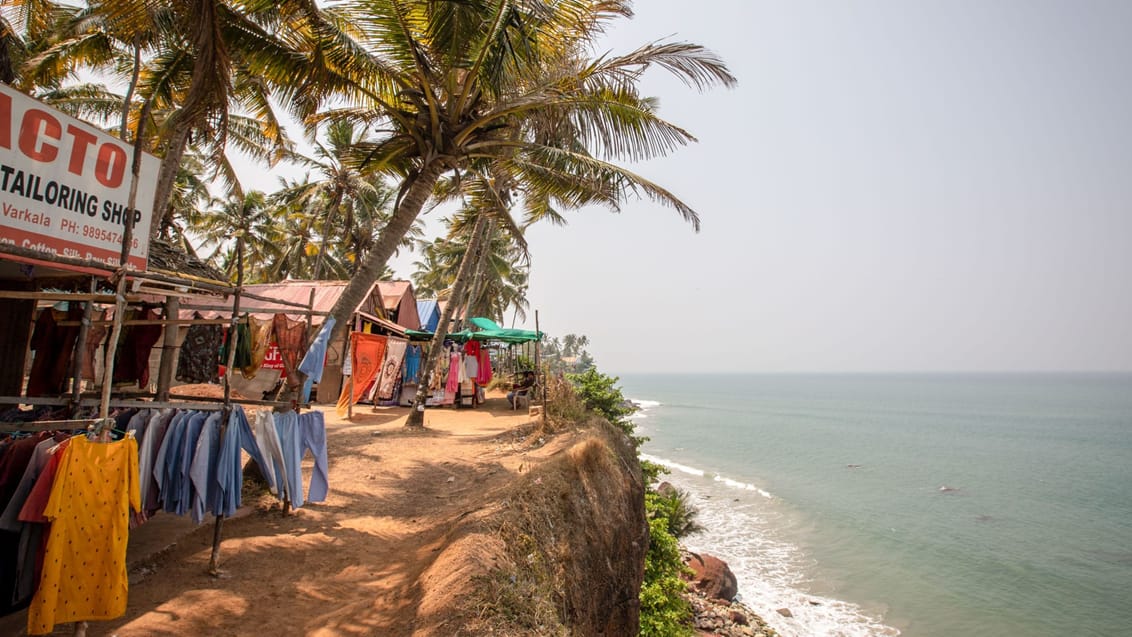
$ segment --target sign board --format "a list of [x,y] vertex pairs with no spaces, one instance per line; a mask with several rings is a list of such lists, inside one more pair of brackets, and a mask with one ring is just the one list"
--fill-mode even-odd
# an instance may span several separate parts
[[281,352],[275,341],[272,341],[267,349],[262,367],[264,369],[269,369],[280,370],[280,378],[286,378],[286,371]]
[[132,213],[134,224],[129,265],[142,271],[146,267],[153,203],[160,162],[153,155],[143,154],[134,211],[127,210],[131,181],[133,147],[91,125],[64,114],[0,83],[0,242],[48,254],[93,260],[117,267],[120,257],[125,223]]

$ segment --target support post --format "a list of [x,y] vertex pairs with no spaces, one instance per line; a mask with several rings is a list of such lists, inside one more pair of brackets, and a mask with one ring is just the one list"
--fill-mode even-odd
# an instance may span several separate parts
[[[169,397],[174,370],[174,366],[177,356],[177,342],[180,327],[176,324],[164,325],[163,340],[157,385],[156,398],[160,401],[166,401]],[[179,296],[168,296],[164,308],[166,320],[177,319],[179,312]]]
[[542,405],[541,414],[541,422],[545,426],[547,406],[546,402],[547,390],[547,380],[546,376],[543,372],[540,362],[540,354],[541,332],[539,322],[539,312],[536,308],[535,313],[535,318],[536,336],[538,336],[535,341],[535,362],[536,374],[542,375],[541,390],[542,395],[541,398]]
[[[231,389],[230,380],[234,371],[235,355],[238,344],[238,333],[237,326],[239,318],[241,296],[243,281],[244,259],[244,237],[242,233],[237,238],[237,283],[233,298],[233,310],[229,328],[228,351],[224,381],[223,399],[224,399],[220,432],[220,437],[222,441],[227,430],[231,409]],[[219,566],[219,553],[223,521],[223,516],[218,512],[215,517],[213,539],[208,570],[209,574],[217,578],[221,573]]]
[[[86,346],[93,317],[93,301],[87,301],[84,309],[84,313],[74,348],[72,359],[72,383],[71,390],[72,410],[77,408],[81,393],[83,361],[86,353]],[[97,281],[96,277],[91,277],[90,286],[90,291],[93,296],[97,288]]]

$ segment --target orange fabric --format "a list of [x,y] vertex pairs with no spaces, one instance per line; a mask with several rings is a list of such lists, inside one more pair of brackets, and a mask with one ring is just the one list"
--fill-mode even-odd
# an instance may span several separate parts
[[345,381],[336,409],[339,416],[346,415],[349,405],[355,403],[364,395],[365,391],[380,372],[387,341],[387,336],[351,332],[351,370],[353,381],[353,391],[351,396],[350,388],[352,383]]

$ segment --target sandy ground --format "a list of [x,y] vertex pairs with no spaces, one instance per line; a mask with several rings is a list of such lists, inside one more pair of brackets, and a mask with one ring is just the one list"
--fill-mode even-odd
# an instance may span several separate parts
[[[419,580],[449,541],[448,532],[461,517],[492,505],[492,494],[567,441],[532,447],[521,426],[532,421],[525,412],[511,411],[500,393],[476,409],[435,409],[427,411],[425,431],[409,431],[403,427],[408,409],[359,407],[352,422],[336,418],[332,407],[326,408],[329,450],[330,494],[325,503],[310,504],[285,517],[271,496],[248,497],[240,516],[224,521],[220,578],[206,574],[214,524],[193,528],[186,518],[160,515],[130,534],[131,582],[127,615],[114,621],[91,622],[88,635],[146,636],[161,635],[390,635],[413,635],[422,594]],[[1,635],[24,635],[24,612],[0,620]],[[72,634],[71,625],[57,627],[56,634]],[[304,475],[309,481],[311,460],[307,457]]]

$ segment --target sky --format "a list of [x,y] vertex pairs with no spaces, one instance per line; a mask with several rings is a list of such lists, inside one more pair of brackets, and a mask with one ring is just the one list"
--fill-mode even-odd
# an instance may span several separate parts
[[[694,133],[699,143],[631,168],[672,191],[701,214],[703,229],[698,234],[673,211],[645,200],[627,202],[619,215],[597,208],[570,213],[567,227],[535,226],[527,231],[532,256],[530,302],[550,335],[585,334],[600,369],[611,372],[899,372],[1132,370],[1132,2],[1115,1],[865,1],[640,0],[634,18],[613,28],[597,50],[623,53],[655,39],[697,42],[720,54],[740,81],[736,88],[697,93],[657,69],[643,79],[644,93],[660,97],[660,115]],[[404,278],[411,274],[411,255],[391,264]]]

